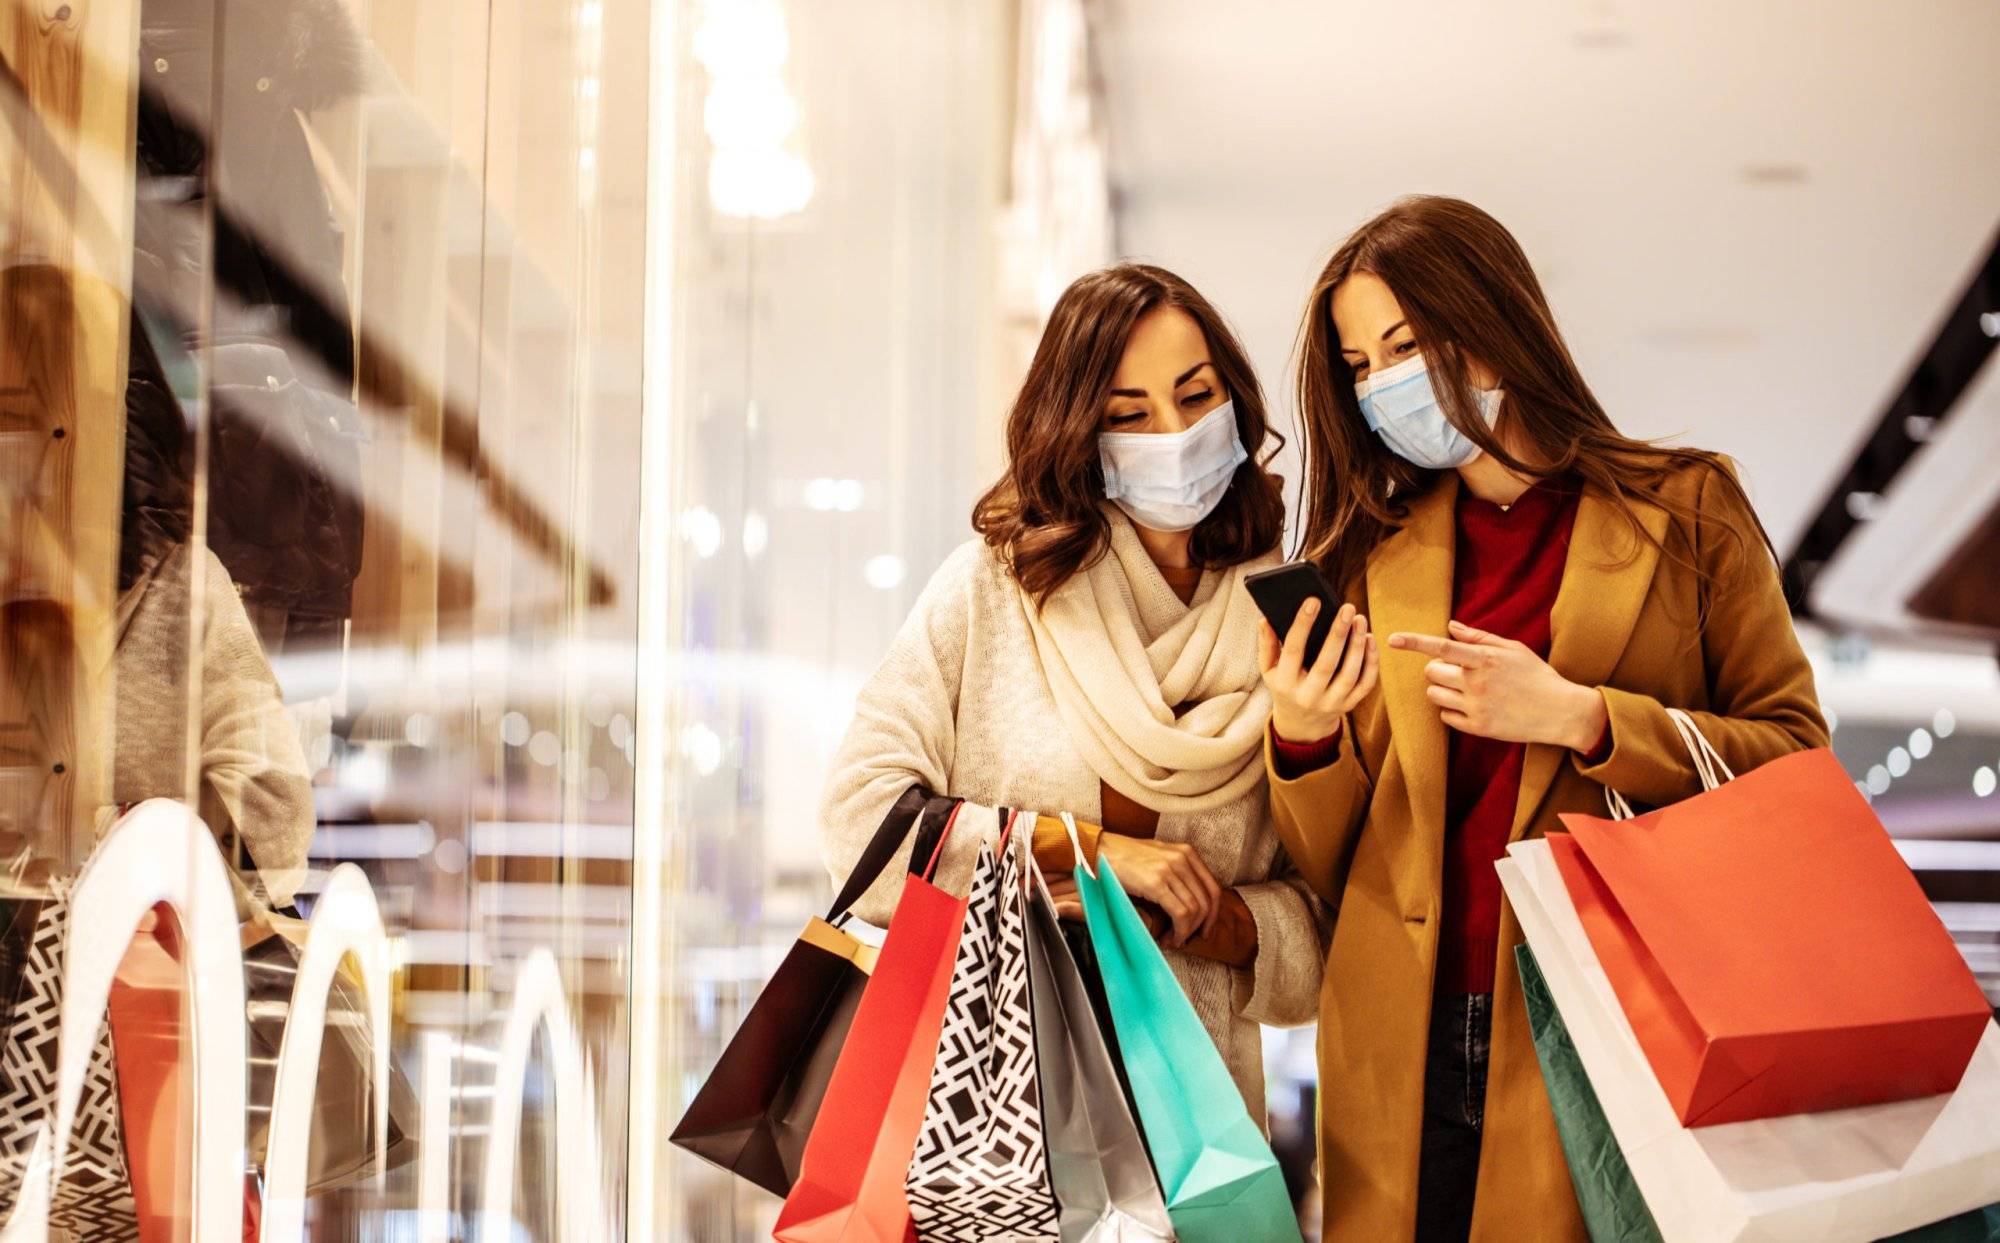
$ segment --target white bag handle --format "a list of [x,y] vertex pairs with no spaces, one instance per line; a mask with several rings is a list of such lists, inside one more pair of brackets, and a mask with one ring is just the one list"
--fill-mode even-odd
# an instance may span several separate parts
[[1072,813],[1064,810],[1059,816],[1068,834],[1073,850],[1076,865],[1084,868],[1087,875],[1096,878],[1095,868],[1086,860],[1081,847],[1079,834]]
[[[1688,750],[1704,792],[1712,791],[1727,781],[1735,779],[1735,775],[1718,752],[1702,733],[1689,713],[1681,709],[1669,707],[1666,712]],[[1605,790],[1606,805],[1614,819],[1628,819],[1635,815],[1627,799],[1619,792],[1607,786]]]

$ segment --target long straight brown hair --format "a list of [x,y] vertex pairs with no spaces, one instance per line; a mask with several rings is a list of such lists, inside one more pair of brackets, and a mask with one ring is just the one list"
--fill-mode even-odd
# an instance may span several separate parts
[[1142,318],[1160,307],[1174,307],[1193,317],[1207,342],[1210,360],[1234,409],[1238,433],[1247,455],[1217,508],[1191,532],[1190,557],[1195,565],[1211,569],[1240,564],[1277,547],[1283,532],[1284,508],[1280,485],[1263,467],[1283,441],[1268,424],[1263,394],[1243,348],[1213,305],[1181,277],[1156,266],[1126,262],[1079,277],[1058,298],[1008,419],[1006,473],[975,503],[972,526],[1006,558],[1017,580],[1037,604],[1108,549],[1110,525],[1100,508],[1105,488],[1097,443],[1106,402],[1131,333]]
[[[1371,550],[1398,527],[1410,501],[1445,473],[1415,466],[1393,453],[1364,422],[1331,313],[1332,293],[1355,273],[1371,273],[1390,287],[1416,339],[1446,418],[1481,449],[1512,470],[1540,479],[1573,474],[1615,499],[1636,538],[1647,537],[1633,507],[1642,500],[1692,524],[1694,508],[1661,492],[1665,480],[1687,467],[1709,464],[1741,497],[1741,486],[1723,458],[1713,453],[1633,439],[1619,432],[1589,388],[1564,342],[1535,273],[1517,240],[1493,217],[1469,203],[1445,196],[1418,196],[1401,199],[1357,230],[1332,256],[1314,285],[1301,331],[1297,396],[1304,436],[1305,482],[1301,556],[1318,562],[1343,589],[1357,583]],[[1517,458],[1481,416],[1466,365],[1474,359],[1498,376],[1505,393],[1500,419],[1525,450]],[[1728,528],[1739,557],[1747,533]],[[1768,551],[1770,540],[1759,523],[1757,534]],[[1662,550],[1685,564],[1682,553]]]

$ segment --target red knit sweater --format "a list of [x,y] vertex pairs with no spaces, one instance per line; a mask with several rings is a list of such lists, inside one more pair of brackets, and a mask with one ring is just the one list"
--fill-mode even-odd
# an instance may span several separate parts
[[[1436,992],[1440,995],[1491,992],[1494,983],[1501,893],[1494,862],[1503,856],[1515,816],[1525,751],[1524,745],[1450,731],[1441,920]],[[1551,612],[1562,578],[1579,496],[1574,481],[1548,481],[1531,488],[1506,510],[1461,490],[1458,503],[1452,615],[1461,623],[1521,642],[1547,659],[1551,636]]]

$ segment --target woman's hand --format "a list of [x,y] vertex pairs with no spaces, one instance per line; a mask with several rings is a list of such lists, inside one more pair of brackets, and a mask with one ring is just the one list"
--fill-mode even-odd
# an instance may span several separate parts
[[1220,907],[1222,888],[1191,845],[1133,837],[1106,831],[1099,836],[1098,860],[1109,860],[1127,894],[1156,903],[1172,921],[1172,932],[1163,943],[1177,947],[1208,927]]
[[[1058,878],[1048,879],[1047,884],[1058,918],[1075,922],[1085,922],[1086,915],[1074,877],[1069,873]],[[1160,909],[1149,902],[1136,902],[1134,908],[1153,939],[1159,942],[1172,931],[1172,925]]]
[[1273,697],[1273,725],[1280,739],[1305,745],[1331,738],[1339,731],[1344,716],[1376,686],[1380,654],[1365,617],[1350,604],[1343,604],[1311,669],[1302,668],[1307,638],[1321,606],[1317,599],[1308,599],[1300,608],[1281,646],[1269,622],[1260,622],[1261,640],[1260,662],[1263,678]]
[[1601,741],[1608,714],[1602,697],[1597,691],[1565,679],[1529,647],[1454,621],[1449,623],[1450,638],[1399,632],[1388,639],[1392,649],[1418,651],[1434,658],[1425,666],[1428,699],[1439,708],[1443,723],[1456,730],[1503,741],[1552,743],[1586,754]]

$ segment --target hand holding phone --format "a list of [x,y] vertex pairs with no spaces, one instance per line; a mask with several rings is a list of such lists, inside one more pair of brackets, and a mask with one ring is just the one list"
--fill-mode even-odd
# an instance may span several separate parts
[[1270,624],[1262,636],[1261,669],[1273,697],[1273,725],[1282,740],[1310,744],[1336,735],[1346,714],[1373,690],[1378,679],[1379,653],[1365,617],[1348,604],[1334,608],[1333,596],[1314,566],[1296,563],[1246,579],[1266,581],[1250,590]]

